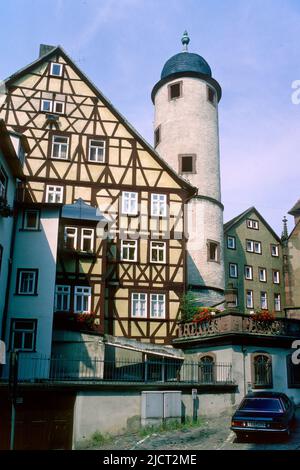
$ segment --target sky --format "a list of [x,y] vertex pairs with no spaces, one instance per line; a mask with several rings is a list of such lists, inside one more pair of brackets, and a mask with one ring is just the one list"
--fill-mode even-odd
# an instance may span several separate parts
[[[0,0],[0,80],[5,78],[37,58],[40,44],[61,45],[75,62],[113,104],[149,143],[153,144],[153,106],[150,96],[153,86],[159,79],[162,67],[169,57],[181,51],[181,35],[186,28],[190,37],[189,51],[197,53],[204,57],[212,68],[213,76],[222,86],[223,94],[219,107],[222,201],[225,207],[224,222],[254,205],[280,236],[282,229],[282,218],[300,197],[299,179],[300,119],[300,104],[292,103],[293,82],[300,79],[299,41],[300,23],[300,0],[9,0]],[[289,232],[293,227],[293,218],[288,216]]]

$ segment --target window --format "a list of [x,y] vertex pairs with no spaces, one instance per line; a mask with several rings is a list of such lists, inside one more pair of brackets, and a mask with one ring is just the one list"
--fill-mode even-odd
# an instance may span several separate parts
[[169,85],[169,100],[172,100],[178,98],[182,96],[182,82],[179,82]]
[[300,365],[298,364],[294,364],[292,360],[292,355],[288,355],[287,358],[287,372],[288,384],[288,388],[300,388]]
[[150,261],[152,262],[161,263],[165,263],[166,261],[166,244],[165,242],[161,242],[151,241],[150,248]]
[[280,282],[280,272],[277,270],[273,270],[273,283],[275,284],[279,284]]
[[256,353],[252,355],[251,367],[252,371],[252,388],[272,388],[272,360],[270,355],[265,354]]
[[36,295],[37,293],[37,286],[38,270],[36,269],[18,269],[17,274],[17,287],[16,294],[21,295]]
[[147,294],[143,293],[132,293],[132,307],[131,311],[132,317],[138,318],[138,317],[142,318],[146,318],[147,316]]
[[47,185],[46,190],[46,202],[51,203],[62,203],[63,201],[63,187],[61,186],[57,186]]
[[279,255],[279,246],[275,244],[271,244],[270,247],[271,245],[271,255],[274,257],[278,257]]
[[260,305],[261,309],[267,310],[268,308],[267,293],[265,292],[261,292],[260,295]]
[[64,245],[66,249],[75,250],[77,249],[77,231],[78,231],[76,227],[65,227],[64,230]]
[[81,251],[86,252],[92,252],[94,249],[94,229],[86,228],[82,228],[81,233]]
[[52,112],[52,108],[53,102],[50,100],[41,100],[41,110],[45,112]]
[[58,77],[62,76],[62,71],[63,65],[58,63],[51,63],[50,74],[54,76],[58,76]]
[[151,294],[150,297],[151,307],[150,314],[150,318],[165,318],[165,294]]
[[196,155],[179,155],[179,173],[183,174],[188,173],[196,173],[196,164],[195,166],[196,160]]
[[167,214],[167,198],[165,194],[151,194],[151,215],[154,216],[158,216],[165,217]]
[[30,230],[34,231],[39,229],[40,213],[41,212],[38,210],[29,209],[24,211],[23,225],[23,229],[26,230]]
[[6,195],[7,185],[7,176],[2,167],[0,167],[0,199],[5,199]]
[[137,240],[122,240],[121,243],[121,259],[124,261],[137,261]]
[[25,351],[32,352],[35,350],[36,332],[37,320],[32,320],[23,319],[21,320],[12,320],[11,325],[11,342],[10,346],[12,351],[17,350],[27,352]]
[[90,313],[91,307],[91,287],[87,287],[75,286],[74,299],[74,312],[77,313]]
[[247,290],[246,293],[246,306],[248,309],[252,309],[253,307],[253,291],[251,290]]
[[279,293],[275,293],[274,296],[274,310],[277,311],[281,311],[281,295]]
[[259,222],[256,220],[251,219],[247,219],[246,222],[246,224],[248,228],[258,230],[259,228]]
[[233,236],[227,236],[227,248],[235,250],[236,248],[236,238]]
[[200,358],[199,363],[199,382],[203,384],[214,383],[215,381],[215,359],[213,356],[209,355],[204,355]]
[[246,265],[245,266],[245,279],[248,280],[253,280],[253,270],[252,266]]
[[159,126],[155,129],[154,134],[154,143],[155,147],[160,143],[161,139],[161,137],[160,126]]
[[68,153],[69,139],[68,137],[60,136],[55,136],[55,134],[52,138],[52,150],[51,157],[57,159],[61,159],[65,160],[68,159]]
[[256,254],[260,254],[262,253],[261,248],[261,242],[257,242],[252,240],[246,240],[246,251],[251,252],[258,253]]
[[128,192],[124,191],[122,194],[122,213],[124,214],[133,215],[137,215],[138,211],[138,193],[134,192]]
[[259,281],[262,282],[267,282],[267,273],[266,268],[260,268],[258,269],[259,273]]
[[207,98],[209,102],[215,105],[216,103],[216,93],[214,89],[209,86],[207,86]]
[[104,163],[105,161],[105,141],[103,140],[91,140],[89,141],[88,160],[91,162]]
[[212,261],[219,262],[220,256],[220,244],[217,242],[212,241],[208,241],[207,243],[208,251],[208,261]]
[[238,265],[235,263],[229,263],[229,277],[233,278],[237,278],[238,276]]
[[68,311],[70,308],[70,286],[62,285],[56,285],[55,292],[55,310],[58,311]]
[[0,275],[1,273],[2,262],[3,256],[3,247],[0,243]]
[[53,106],[53,112],[58,114],[62,114],[64,113],[65,103],[61,101],[54,101]]

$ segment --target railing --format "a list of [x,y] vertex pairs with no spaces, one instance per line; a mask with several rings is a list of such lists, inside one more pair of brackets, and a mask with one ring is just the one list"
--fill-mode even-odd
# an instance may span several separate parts
[[231,313],[229,314],[221,314],[208,321],[197,323],[192,322],[182,323],[178,325],[178,337],[177,341],[186,339],[199,337],[202,338],[227,334],[244,334],[272,336],[281,336],[300,337],[300,320],[284,319],[278,319],[271,321],[260,321],[253,319],[250,315],[236,314]]
[[[235,384],[232,375],[232,365],[227,363],[202,364],[197,362],[184,362],[180,360],[150,360],[142,362],[126,361],[107,361],[97,358],[77,358],[55,357],[49,358],[19,353],[19,382],[63,382],[76,381],[92,383],[97,382],[107,383],[111,382],[146,383],[167,383],[180,384],[184,383],[212,385],[221,384]],[[9,373],[8,367],[6,366],[4,376],[8,379]]]

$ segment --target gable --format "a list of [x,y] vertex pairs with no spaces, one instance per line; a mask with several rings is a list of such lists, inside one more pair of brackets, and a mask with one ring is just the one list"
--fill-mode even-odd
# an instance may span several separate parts
[[246,220],[249,219],[259,220],[259,231],[254,230],[250,231],[253,232],[253,239],[255,239],[255,233],[259,233],[261,237],[262,231],[264,231],[266,235],[268,233],[276,242],[280,242],[280,238],[278,236],[271,227],[261,215],[254,206],[232,219],[228,222],[224,224],[224,229],[225,233],[229,234],[237,230],[244,225],[246,226]]

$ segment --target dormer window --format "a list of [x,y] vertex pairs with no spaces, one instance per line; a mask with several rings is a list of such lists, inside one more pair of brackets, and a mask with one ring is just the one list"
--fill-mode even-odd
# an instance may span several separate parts
[[53,63],[55,62],[51,63],[50,74],[53,76],[61,77],[62,75],[62,71],[63,65],[59,63]]

